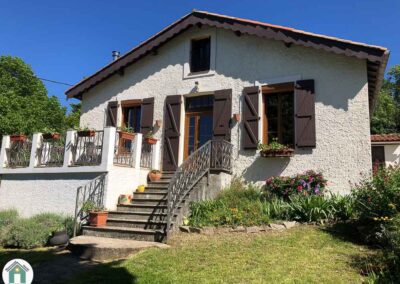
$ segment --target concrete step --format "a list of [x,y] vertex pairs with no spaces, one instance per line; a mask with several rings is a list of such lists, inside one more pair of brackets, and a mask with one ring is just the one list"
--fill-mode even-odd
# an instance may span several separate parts
[[139,212],[156,213],[166,213],[167,211],[167,206],[165,205],[157,205],[157,206],[146,204],[130,204],[128,205],[117,205],[117,211],[122,212],[130,212],[135,213]]
[[109,218],[108,217],[107,223],[107,227],[115,227],[136,228],[149,229],[158,230],[162,230],[166,229],[166,221],[157,221],[134,219]]
[[[167,188],[145,188],[144,194],[145,193],[155,193],[166,194],[168,193]],[[136,195],[136,193],[141,194],[138,192],[134,192]]]
[[142,212],[129,212],[113,211],[109,211],[108,218],[116,219],[135,220],[142,220],[149,221],[147,220],[155,221],[161,220],[160,221],[166,220],[168,214],[164,213],[160,213]]
[[128,239],[142,241],[148,241],[161,242],[166,241],[165,232],[162,230],[157,230],[136,228],[116,227],[109,227],[107,226],[103,227],[99,227],[83,226],[82,231],[84,236],[103,237],[107,238]]
[[159,189],[168,190],[168,188],[169,184],[150,184],[145,187],[145,192],[148,189]]
[[168,202],[167,201],[166,199],[148,198],[134,198],[131,203],[133,206],[138,205],[143,205],[143,204],[156,206],[160,205],[164,205]]
[[167,180],[161,180],[157,181],[153,181],[155,182],[150,181],[148,182],[148,186],[153,185],[169,184],[169,181]]
[[145,192],[135,192],[133,198],[133,200],[140,199],[166,199],[167,197],[167,191],[162,192],[158,192],[146,191],[145,189]]
[[87,236],[82,235],[71,239],[69,244],[68,249],[75,254],[84,259],[88,259],[94,261],[101,261],[122,259],[126,258],[131,255],[147,248],[153,247],[162,248],[168,248],[168,245],[157,242],[151,242],[132,240],[126,240],[120,239],[99,237]]

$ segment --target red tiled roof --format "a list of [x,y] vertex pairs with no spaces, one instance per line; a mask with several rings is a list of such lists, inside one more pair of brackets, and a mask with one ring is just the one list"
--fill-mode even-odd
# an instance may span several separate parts
[[400,142],[400,134],[377,134],[375,135],[371,135],[371,142]]

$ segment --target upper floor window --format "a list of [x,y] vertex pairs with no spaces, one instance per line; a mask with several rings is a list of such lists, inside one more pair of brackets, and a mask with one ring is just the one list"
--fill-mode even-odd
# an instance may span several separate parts
[[192,73],[205,71],[209,71],[210,69],[210,61],[211,39],[212,38],[208,37],[207,38],[197,39],[193,39],[191,42],[190,66],[190,72]]

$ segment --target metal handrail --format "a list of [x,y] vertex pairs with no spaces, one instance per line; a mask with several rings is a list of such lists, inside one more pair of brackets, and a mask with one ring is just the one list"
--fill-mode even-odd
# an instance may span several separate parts
[[189,156],[177,169],[174,174],[168,187],[167,216],[166,233],[168,234],[171,229],[172,219],[177,209],[189,192],[206,173],[209,175],[210,170],[221,170],[231,172],[232,164],[231,158],[232,156],[233,145],[227,141],[221,140],[210,140],[203,145]]

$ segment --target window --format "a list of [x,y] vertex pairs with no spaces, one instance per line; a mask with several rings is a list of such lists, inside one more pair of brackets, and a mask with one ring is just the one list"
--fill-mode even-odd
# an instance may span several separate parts
[[192,40],[191,43],[191,47],[190,68],[190,72],[192,73],[205,71],[209,71],[210,69],[210,37],[206,37],[208,38],[196,39]]
[[141,118],[141,107],[142,106],[139,105],[135,106],[123,107],[123,126],[132,128],[133,132],[138,133],[140,132]]
[[372,146],[372,161],[373,165],[384,166],[385,164],[385,155],[384,146]]
[[204,109],[212,109],[213,104],[214,100],[214,96],[197,96],[199,97],[186,98],[186,103],[185,107],[186,111],[192,111]]
[[294,147],[294,95],[293,91],[278,91],[264,94],[264,111],[265,109],[264,118],[264,143],[269,143],[276,139],[279,143],[290,146],[290,147]]

